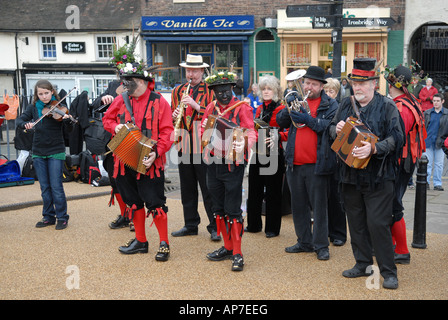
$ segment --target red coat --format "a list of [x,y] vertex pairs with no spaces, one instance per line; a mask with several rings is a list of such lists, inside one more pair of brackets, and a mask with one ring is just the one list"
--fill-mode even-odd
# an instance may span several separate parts
[[[166,157],[165,153],[171,148],[173,142],[171,136],[174,129],[171,114],[171,108],[168,102],[161,95],[157,94],[151,95],[151,90],[147,89],[143,95],[137,98],[132,98],[131,103],[135,120],[135,124],[138,128],[142,128],[143,121],[146,121],[146,129],[151,129],[152,133],[151,138],[157,141],[156,149],[158,155],[147,174],[153,177],[154,173],[159,177],[159,170],[163,170],[166,162]],[[104,129],[115,136],[115,127],[121,123],[120,119],[124,116],[125,122],[131,122],[131,116],[126,107],[122,96],[118,95],[114,100],[102,118]],[[115,161],[114,177],[118,174],[119,165],[124,166],[120,161]]]
[[[251,149],[253,145],[256,141],[258,136],[254,128],[253,113],[253,108],[246,103],[242,103],[241,105],[236,108],[239,120],[239,127],[247,129],[245,133],[247,140],[247,145],[246,152]],[[228,105],[224,106],[220,105],[217,100],[214,101],[209,104],[204,112],[201,124],[201,138],[204,133],[205,129],[203,125],[204,121],[208,118],[209,115],[214,114],[215,108],[218,108],[222,114],[226,109],[227,109],[240,102],[237,98],[233,97],[231,101]],[[233,114],[234,113],[230,112],[225,114],[224,118],[233,122],[237,124],[236,119],[232,118]]]
[[428,89],[426,86],[422,88],[419,94],[419,99],[421,100],[422,104],[422,111],[425,111],[433,107],[432,101],[433,97],[439,91],[433,86],[432,86]]

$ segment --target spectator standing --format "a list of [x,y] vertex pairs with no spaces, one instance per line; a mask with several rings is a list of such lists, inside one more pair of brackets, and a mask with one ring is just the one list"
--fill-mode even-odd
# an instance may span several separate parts
[[448,110],[443,107],[444,100],[442,94],[438,93],[434,95],[433,100],[434,107],[424,112],[426,129],[427,131],[427,137],[425,141],[426,145],[426,150],[425,154],[428,158],[427,175],[427,189],[430,190],[431,173],[433,181],[434,190],[439,191],[443,191],[442,182],[442,176],[444,160],[442,147],[444,143],[443,137],[448,127]]
[[419,99],[421,100],[422,106],[422,110],[425,111],[432,108],[433,104],[432,100],[434,96],[439,91],[431,84],[433,84],[433,80],[431,78],[427,78],[426,81],[426,86],[421,89],[419,95]]

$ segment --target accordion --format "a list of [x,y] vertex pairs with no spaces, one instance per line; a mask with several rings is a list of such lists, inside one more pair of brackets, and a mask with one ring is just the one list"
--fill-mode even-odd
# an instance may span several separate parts
[[233,161],[242,161],[244,158],[244,153],[238,154],[233,148],[233,142],[245,138],[244,135],[245,130],[229,120],[213,115],[208,115],[206,126],[204,129],[204,133],[202,137],[202,146],[213,152],[213,155],[219,158],[224,158]]
[[344,126],[337,136],[331,147],[332,150],[336,152],[340,159],[344,161],[350,167],[358,169],[364,169],[368,164],[371,157],[360,159],[353,156],[353,151],[354,149],[362,146],[361,141],[366,141],[370,143],[374,146],[378,139],[378,137],[372,133],[364,124],[353,117],[350,117],[346,122]]
[[270,149],[265,142],[266,138],[270,137],[271,131],[273,128],[269,126],[269,124],[264,121],[260,119],[256,118],[255,120],[254,118],[254,127],[255,129],[258,133],[258,140],[255,146],[255,151],[257,154],[264,155],[269,155],[270,153]]
[[124,125],[114,137],[110,141],[107,146],[125,165],[138,172],[144,174],[146,173],[146,168],[142,162],[150,153],[157,142],[147,137],[132,123],[129,123]]

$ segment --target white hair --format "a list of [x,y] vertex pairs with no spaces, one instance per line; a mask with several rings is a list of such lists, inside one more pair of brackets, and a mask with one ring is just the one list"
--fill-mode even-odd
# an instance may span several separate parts
[[[258,85],[260,93],[266,87],[268,87],[272,89],[274,93],[273,99],[272,100],[276,102],[279,101],[282,96],[281,88],[279,79],[274,76],[270,75],[266,75],[262,77],[261,77]],[[261,94],[259,94],[259,96],[262,103],[263,99]]]

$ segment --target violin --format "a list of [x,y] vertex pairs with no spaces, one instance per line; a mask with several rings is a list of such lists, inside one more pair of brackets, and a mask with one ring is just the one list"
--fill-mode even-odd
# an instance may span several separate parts
[[[60,103],[55,100],[53,100],[47,105],[42,109],[42,114],[44,114],[48,117],[50,117],[58,121],[62,121],[62,120],[65,115],[69,115],[70,120],[74,123],[77,123],[77,121],[73,116],[69,114],[69,111],[67,107],[63,105],[59,105],[59,104]],[[55,106],[55,108],[51,107]]]
[[[35,121],[31,123],[31,129],[44,118],[51,115],[51,116],[57,120],[61,121],[65,114],[68,114],[68,109],[64,106],[59,106],[61,102],[65,100],[67,96],[68,96],[77,88],[75,87],[69,91],[66,96],[59,101],[51,101],[50,103],[50,107],[48,107],[48,105],[43,108],[41,117]],[[75,120],[71,115],[69,115],[71,119],[73,122],[77,122],[76,118]],[[24,132],[27,132],[27,129],[25,129]],[[65,108],[65,110],[60,108]]]

